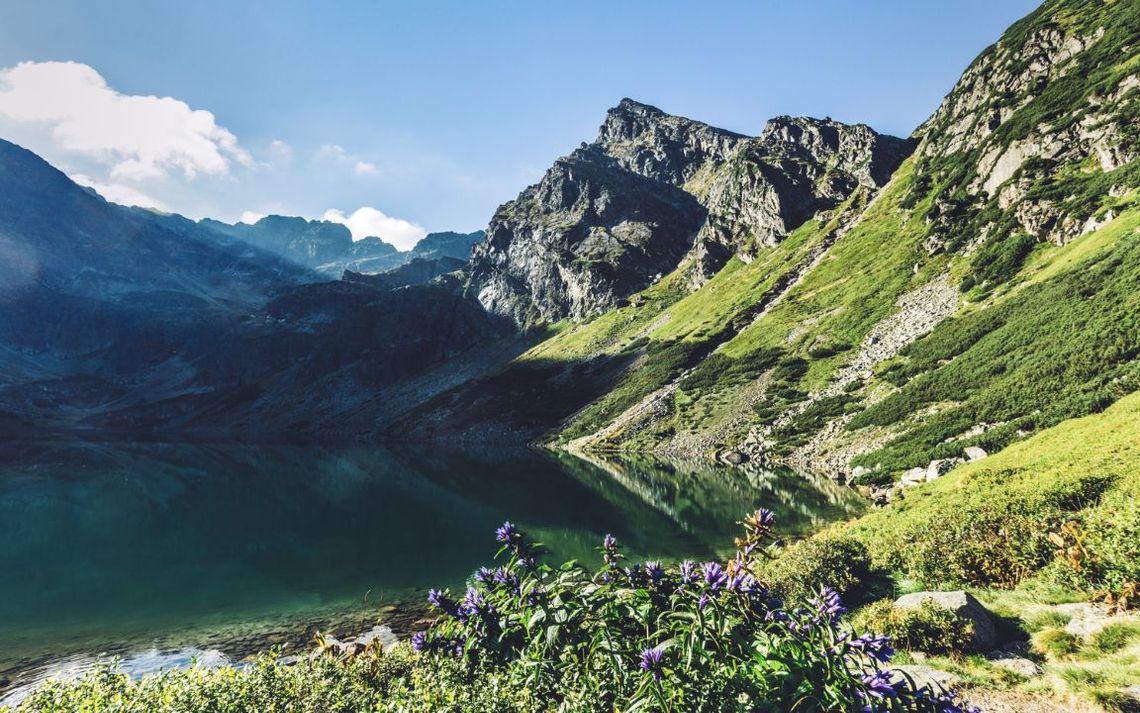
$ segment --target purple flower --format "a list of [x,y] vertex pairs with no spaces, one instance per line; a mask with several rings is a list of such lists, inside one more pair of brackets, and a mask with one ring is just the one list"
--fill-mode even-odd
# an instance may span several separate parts
[[650,561],[645,563],[644,570],[652,582],[656,583],[661,581],[665,577],[665,572],[659,561]]
[[874,699],[895,698],[899,694],[887,673],[882,671],[876,671],[868,674],[863,674],[860,679],[866,688],[866,693],[860,693],[860,697],[869,703]]
[[662,677],[662,671],[661,669],[664,651],[660,648],[655,647],[643,650],[640,655],[640,668],[644,671],[652,674],[655,681],[660,681]]
[[725,584],[727,580],[727,576],[720,564],[715,562],[707,562],[702,567],[702,573],[706,586],[714,592],[719,591]]
[[415,633],[411,638],[410,644],[412,649],[417,652],[421,652],[429,650],[429,644],[426,632],[421,631]]
[[616,550],[617,545],[616,540],[613,535],[608,533],[603,537],[602,548],[607,551],[611,551]]
[[703,593],[700,597],[698,601],[698,610],[703,611],[711,601],[710,597],[707,593]]
[[438,590],[433,589],[428,592],[427,599],[430,605],[448,614],[456,614],[458,610],[456,603],[448,597]]
[[843,606],[839,594],[835,590],[829,587],[824,587],[817,596],[807,600],[815,609],[817,614],[824,619],[831,620],[848,610]]
[[849,642],[850,650],[867,656],[882,663],[888,662],[894,653],[890,637],[865,633]]
[[686,560],[681,562],[678,568],[679,580],[682,585],[691,584],[695,583],[698,579],[698,575],[696,571],[696,566],[694,562],[690,560]]
[[521,538],[521,534],[515,526],[508,520],[495,531],[495,540],[504,544],[513,544],[518,542]]
[[475,581],[485,585],[493,581],[494,575],[493,571],[486,567],[480,567],[474,577]]
[[774,526],[775,517],[773,512],[764,508],[760,508],[746,519],[746,523],[751,529],[758,530],[769,530]]
[[486,603],[484,595],[477,589],[470,587],[466,592],[463,603],[461,607],[462,611],[468,615],[483,615],[491,612],[491,608]]

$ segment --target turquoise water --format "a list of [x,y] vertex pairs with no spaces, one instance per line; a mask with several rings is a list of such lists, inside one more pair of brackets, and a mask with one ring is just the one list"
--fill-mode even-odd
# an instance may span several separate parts
[[756,472],[650,459],[594,460],[527,450],[461,451],[438,448],[318,447],[75,442],[6,445],[0,466],[0,673],[76,652],[122,651],[166,642],[184,645],[225,643],[227,635],[258,621],[277,634],[333,614],[358,613],[364,629],[376,622],[385,603],[421,598],[427,586],[456,586],[495,554],[494,528],[508,518],[546,544],[553,557],[592,560],[601,537],[610,531],[638,558],[706,557],[728,551],[741,514],[760,505],[776,510],[783,533],[802,534],[858,511],[859,500],[846,490],[784,472]]

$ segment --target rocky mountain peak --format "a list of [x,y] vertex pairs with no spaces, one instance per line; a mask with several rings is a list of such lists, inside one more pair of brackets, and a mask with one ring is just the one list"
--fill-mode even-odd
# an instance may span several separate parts
[[862,185],[869,188],[881,187],[888,181],[894,170],[911,151],[912,141],[878,133],[865,124],[846,124],[826,118],[780,116],[768,121],[758,140],[772,152],[809,160],[821,165],[831,165],[852,175]]
[[720,268],[733,253],[748,256],[760,247],[773,245],[817,211],[834,207],[860,186],[873,190],[884,184],[911,148],[909,141],[880,135],[864,125],[852,126],[826,119],[779,117],[770,122],[760,137],[749,137],[665,112],[644,103],[624,99],[607,113],[596,140],[557,160],[539,182],[499,209],[490,225],[486,240],[474,249],[467,290],[489,310],[509,316],[522,326],[565,318],[580,319],[612,307],[674,269],[696,245],[697,283]]
[[624,98],[617,106],[609,110],[599,132],[595,145],[619,163],[623,168],[656,180],[679,186],[685,184],[710,162],[721,163],[748,137],[733,132],[716,128],[695,120],[667,114],[656,107]]

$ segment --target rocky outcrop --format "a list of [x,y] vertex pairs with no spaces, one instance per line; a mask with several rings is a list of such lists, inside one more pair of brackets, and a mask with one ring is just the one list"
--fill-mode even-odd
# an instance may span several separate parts
[[346,270],[342,278],[344,281],[360,283],[384,289],[395,289],[408,286],[425,284],[442,275],[459,270],[467,263],[462,260],[446,256],[432,259],[416,258],[401,266],[385,272],[376,274],[365,274]]
[[310,268],[339,276],[346,263],[352,262],[357,269],[362,269],[362,264],[372,264],[376,267],[396,266],[401,262],[397,248],[376,237],[369,237],[355,243],[348,228],[339,223],[276,215],[263,217],[254,224],[239,223],[232,225],[206,218],[200,225]]
[[[699,237],[703,249],[714,258],[701,260],[700,267],[704,276],[711,276],[723,263],[715,259],[715,255],[736,254],[749,260],[757,249],[776,244],[797,227],[820,211],[835,208],[860,186],[873,190],[883,186],[911,149],[910,142],[878,134],[865,125],[846,125],[834,121],[805,118],[779,117],[769,122],[760,136],[745,142],[726,164],[718,168],[709,180],[705,196],[709,217]],[[723,246],[719,252],[709,244]]]
[[929,217],[935,229],[928,244],[929,251],[969,249],[988,239],[1002,240],[1019,231],[1061,245],[1091,230],[1103,219],[1101,202],[1079,199],[1080,184],[1103,179],[1106,188],[1135,184],[1120,170],[1137,158],[1135,126],[1140,102],[1140,77],[1135,70],[1135,38],[1140,29],[1134,14],[1118,14],[1110,7],[1087,8],[1061,21],[1054,3],[1046,3],[975,60],[933,116],[918,130],[921,185],[946,184]]
[[910,150],[909,142],[877,134],[866,126],[850,126],[829,120],[782,117],[770,121],[759,137],[748,137],[662,112],[656,108],[626,99],[607,113],[596,141],[557,161],[540,182],[497,211],[484,240],[474,251],[466,289],[489,310],[508,316],[522,326],[566,318],[579,320],[611,308],[676,268],[685,256],[692,255],[696,287],[735,254],[748,261],[760,247],[774,245],[817,212],[835,207],[859,187],[879,188]]
[[705,210],[693,196],[679,188],[624,169],[597,145],[582,148],[555,163],[541,181],[495,212],[484,241],[475,247],[469,272],[469,290],[485,308],[525,326],[567,318],[579,320],[617,306],[623,298],[648,286],[656,279],[672,270],[690,248],[692,239],[705,217]]
[[623,168],[656,181],[681,186],[689,182],[706,166],[723,164],[740,146],[749,141],[748,137],[685,118],[669,115],[657,108],[626,98],[607,113],[595,144]]

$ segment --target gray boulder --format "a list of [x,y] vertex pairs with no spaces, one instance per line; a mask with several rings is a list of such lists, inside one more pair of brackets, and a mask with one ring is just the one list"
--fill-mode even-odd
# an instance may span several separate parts
[[964,448],[964,454],[967,461],[971,462],[985,458],[989,454],[983,449],[976,446],[972,446]]
[[1037,663],[1027,658],[1017,656],[1006,655],[992,659],[991,664],[997,667],[1029,679],[1042,674],[1044,669]]
[[964,461],[959,458],[951,459],[939,459],[931,461],[927,467],[924,474],[925,480],[928,482],[935,480],[950,471],[957,465]]
[[927,601],[931,601],[939,607],[950,611],[959,617],[970,621],[973,625],[972,647],[979,651],[988,651],[994,648],[996,641],[996,633],[992,614],[975,598],[967,592],[959,590],[944,592],[918,592],[901,596],[893,605],[900,609],[916,609]]
[[926,469],[921,467],[917,467],[908,470],[903,473],[900,479],[900,483],[904,486],[911,486],[926,482]]

